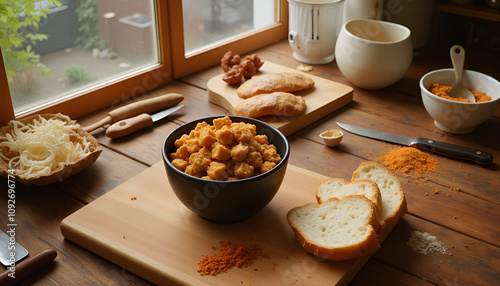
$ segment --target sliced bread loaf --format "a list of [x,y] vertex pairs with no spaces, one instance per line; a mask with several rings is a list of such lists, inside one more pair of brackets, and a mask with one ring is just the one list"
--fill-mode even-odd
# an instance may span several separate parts
[[363,195],[373,202],[377,211],[377,215],[381,213],[382,209],[381,193],[380,192],[377,185],[374,181],[366,179],[357,180],[350,183],[343,179],[339,178],[331,178],[321,181],[316,190],[316,199],[320,204],[331,198],[335,197],[341,199],[347,196],[352,195]]
[[407,211],[407,205],[404,193],[397,178],[388,170],[383,166],[375,162],[364,162],[353,172],[352,181],[363,179],[369,179],[377,183],[379,189],[382,196],[382,211],[379,216],[379,220],[381,227],[381,229],[392,228]]
[[325,259],[338,261],[352,259],[361,256],[364,251],[370,255],[374,253],[380,248],[378,236],[376,232],[379,226],[376,216],[374,204],[364,196],[358,195],[346,196],[341,200],[334,198],[329,199],[321,204],[311,203],[291,209],[287,214],[287,219],[295,234],[298,242],[305,250],[317,256]]

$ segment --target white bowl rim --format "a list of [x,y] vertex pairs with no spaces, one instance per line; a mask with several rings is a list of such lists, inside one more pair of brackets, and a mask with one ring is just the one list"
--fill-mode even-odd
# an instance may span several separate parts
[[[321,132],[319,136],[324,139],[336,139],[344,136],[343,132],[341,130],[333,128],[334,129],[331,129]],[[333,131],[331,130],[336,130],[340,132],[340,135],[336,136],[326,136],[325,134],[328,132]]]
[[[394,44],[403,42],[411,38],[411,30],[407,27],[403,25],[396,23],[385,21],[368,19],[357,18],[347,21],[342,25],[341,30],[343,30],[349,35],[356,38],[361,41],[364,42],[382,45],[392,45]],[[379,23],[382,25],[397,27],[403,29],[408,35],[400,40],[396,41],[391,41],[385,42],[370,40],[357,36],[352,33],[346,28],[348,24],[353,22],[366,22]]]
[[[430,75],[433,74],[441,72],[447,72],[452,71],[453,73],[454,69],[452,68],[443,68],[445,69],[440,69],[431,71],[422,76],[419,82],[420,89],[424,91],[428,95],[432,98],[436,99],[440,101],[454,104],[465,105],[475,105],[490,104],[500,100],[500,95],[498,98],[490,100],[491,101],[481,102],[467,102],[455,101],[443,98],[434,94],[424,87],[423,84],[424,79]],[[495,82],[497,82],[500,87],[500,82],[494,78],[486,74],[477,71],[464,69],[464,73],[465,72],[476,74],[492,80]]]

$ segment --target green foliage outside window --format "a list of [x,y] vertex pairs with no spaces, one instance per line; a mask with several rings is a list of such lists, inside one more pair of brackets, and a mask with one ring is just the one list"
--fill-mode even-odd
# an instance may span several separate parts
[[80,34],[75,40],[75,44],[79,44],[85,49],[91,49],[95,48],[102,49],[106,48],[106,44],[104,39],[101,34],[100,27],[98,21],[98,16],[96,2],[95,0],[81,0],[77,2],[77,6],[75,12],[78,18],[79,28],[78,30]]
[[72,65],[65,67],[65,71],[63,77],[64,82],[70,86],[75,86],[82,85],[88,83],[89,83],[98,79],[98,76],[90,72],[86,66]]
[[[13,81],[17,73],[26,70],[33,68],[38,69],[42,75],[50,75],[49,69],[40,62],[40,56],[33,51],[32,47],[37,43],[41,41],[47,40],[48,36],[44,34],[38,33],[40,21],[45,18],[50,11],[48,8],[40,8],[36,5],[41,2],[38,0],[26,0],[20,1],[0,0],[0,43],[4,60],[9,83]],[[56,0],[46,0],[47,4],[61,6],[60,2]]]

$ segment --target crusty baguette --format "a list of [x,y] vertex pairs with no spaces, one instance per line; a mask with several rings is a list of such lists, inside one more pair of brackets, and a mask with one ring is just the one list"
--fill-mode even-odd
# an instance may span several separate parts
[[255,118],[267,115],[286,116],[291,116],[300,114],[304,112],[306,108],[306,103],[303,97],[295,95],[291,93],[283,92],[274,92],[269,94],[260,94],[243,100],[235,106],[235,115]]
[[400,219],[407,211],[407,205],[404,193],[398,179],[388,170],[383,166],[375,162],[364,162],[353,172],[352,181],[363,179],[369,179],[377,183],[379,189],[382,196],[382,211],[379,216],[379,221],[381,225],[381,229],[385,229],[387,228],[392,229]]
[[374,181],[366,179],[357,180],[350,183],[343,179],[339,178],[330,178],[322,181],[318,186],[315,193],[318,203],[322,203],[331,198],[335,197],[341,199],[347,196],[354,195],[363,195],[373,202],[375,206],[377,213],[377,217],[381,213],[382,209],[382,197],[377,185]]
[[238,87],[237,92],[238,96],[245,99],[260,94],[278,92],[276,91],[287,92],[293,92],[303,90],[314,86],[314,80],[299,73],[289,72],[284,72],[282,73],[271,73],[252,77],[251,79],[246,81]]
[[292,228],[300,245],[307,251],[317,256],[325,259],[338,261],[352,259],[359,257],[365,252],[371,255],[380,248],[378,236],[376,232],[378,228],[378,223],[373,203],[364,196],[358,195],[352,195],[342,199],[332,198],[321,204],[313,203],[308,204],[291,209],[286,216],[288,222]]

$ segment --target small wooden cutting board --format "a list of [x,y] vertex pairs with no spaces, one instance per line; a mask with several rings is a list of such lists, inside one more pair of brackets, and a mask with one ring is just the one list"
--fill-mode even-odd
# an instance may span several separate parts
[[[257,75],[270,73],[293,72],[300,73],[311,78],[316,83],[313,88],[294,93],[294,94],[303,96],[306,102],[306,110],[302,115],[291,117],[265,116],[258,119],[271,124],[280,130],[286,136],[341,108],[353,100],[353,88],[349,86],[342,84],[277,64],[265,60]],[[239,85],[230,85],[222,80],[224,73],[212,78],[207,82],[208,96],[209,101],[223,107],[229,112],[234,115],[234,108],[240,101],[244,100],[237,95],[237,89]]]
[[[291,208],[315,201],[314,191],[317,184],[327,177],[289,164],[284,181],[278,193],[266,207],[253,217],[243,222],[232,224],[216,224],[204,220],[184,207],[174,194],[168,182],[162,162],[159,162],[66,218],[61,222],[61,230],[64,237],[141,277],[158,285],[172,285],[176,284],[193,285],[345,285],[352,279],[370,257],[365,255],[357,259],[341,262],[325,261],[315,257],[303,250],[296,241],[295,236],[286,219],[286,214]],[[245,268],[232,268],[228,272],[214,276],[200,276],[197,272],[198,266],[197,262],[205,255],[216,253],[212,247],[218,246],[219,241],[229,240],[236,244],[242,243],[259,245],[271,257],[255,261],[252,266]],[[380,234],[381,241],[391,231]]]

